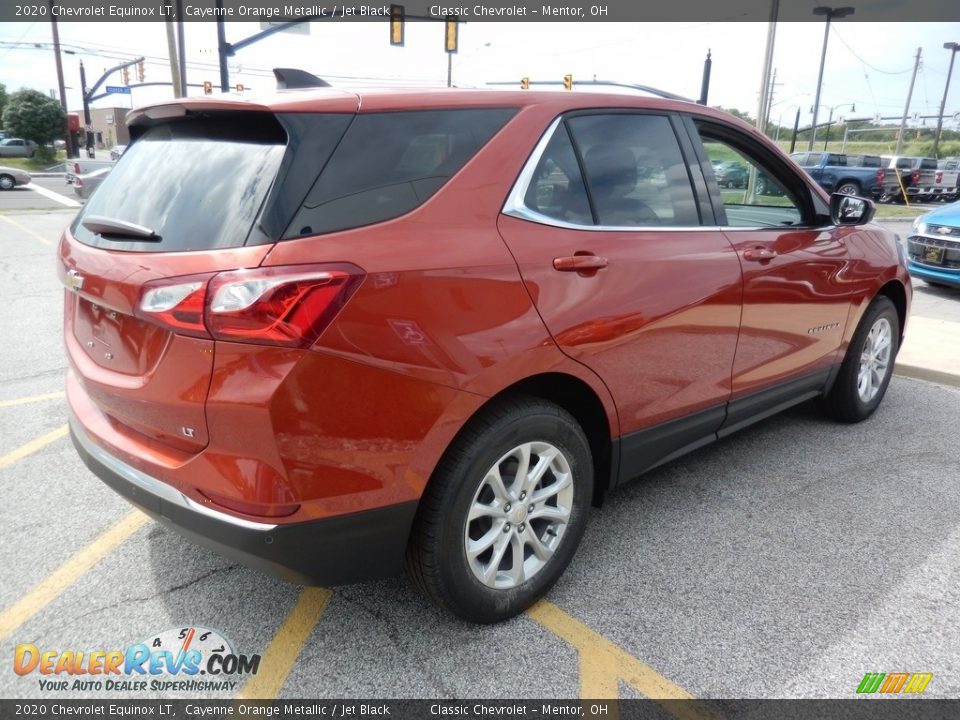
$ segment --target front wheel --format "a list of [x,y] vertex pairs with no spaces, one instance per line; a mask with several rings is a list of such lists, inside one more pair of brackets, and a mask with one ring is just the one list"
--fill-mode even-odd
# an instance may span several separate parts
[[858,422],[867,418],[876,410],[883,398],[890,380],[899,345],[900,329],[899,317],[893,303],[886,296],[877,296],[868,307],[853,337],[834,385],[822,401],[823,408],[828,415],[846,422]]
[[487,623],[501,621],[522,612],[548,591],[568,566],[584,531],[593,490],[592,456],[585,435],[573,417],[554,404],[535,398],[516,398],[493,406],[472,421],[448,450],[423,496],[407,555],[406,570],[413,584],[436,604],[469,621]]

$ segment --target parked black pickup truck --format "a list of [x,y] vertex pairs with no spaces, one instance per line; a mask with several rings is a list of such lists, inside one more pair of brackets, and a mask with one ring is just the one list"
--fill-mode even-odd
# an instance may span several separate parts
[[886,171],[881,166],[880,158],[876,156],[850,156],[840,153],[814,152],[799,152],[790,156],[828,193],[837,193],[877,198],[882,194]]

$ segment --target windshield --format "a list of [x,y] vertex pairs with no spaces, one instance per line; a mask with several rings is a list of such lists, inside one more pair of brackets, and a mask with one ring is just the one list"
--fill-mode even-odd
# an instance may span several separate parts
[[[150,128],[129,147],[78,216],[71,229],[77,240],[86,244],[121,250],[156,252],[199,250],[241,246],[245,243],[254,221],[277,173],[286,146],[286,134],[273,116],[245,113],[242,119],[235,116],[178,120]],[[114,236],[104,238],[81,225],[85,216],[98,216],[150,228],[160,238],[160,242],[146,242]]]

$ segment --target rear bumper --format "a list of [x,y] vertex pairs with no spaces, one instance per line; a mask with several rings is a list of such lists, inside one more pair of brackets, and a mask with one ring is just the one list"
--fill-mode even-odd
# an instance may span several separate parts
[[80,456],[89,469],[111,488],[152,517],[195,542],[241,563],[297,584],[320,585],[345,584],[393,576],[401,571],[408,537],[417,505],[412,501],[366,511],[301,523],[277,524],[255,522],[223,513],[195,502],[171,486],[136,469],[107,452],[94,441],[71,413],[70,424],[71,438]]

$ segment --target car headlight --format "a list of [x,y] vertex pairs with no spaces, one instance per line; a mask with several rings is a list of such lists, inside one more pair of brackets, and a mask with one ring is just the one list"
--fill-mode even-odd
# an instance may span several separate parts
[[915,234],[926,234],[927,230],[927,225],[925,221],[925,216],[922,216],[915,219],[912,225],[912,229]]

